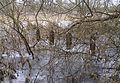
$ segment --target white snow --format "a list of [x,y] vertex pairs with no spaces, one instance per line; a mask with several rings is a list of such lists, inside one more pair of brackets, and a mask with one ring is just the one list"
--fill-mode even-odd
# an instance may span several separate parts
[[61,21],[58,23],[58,27],[59,26],[63,28],[70,28],[67,26],[73,22],[71,21]]

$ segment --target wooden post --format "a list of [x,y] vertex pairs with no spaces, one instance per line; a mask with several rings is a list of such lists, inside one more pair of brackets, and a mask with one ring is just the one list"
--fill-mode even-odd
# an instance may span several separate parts
[[95,48],[96,46],[95,41],[96,39],[94,33],[92,36],[91,34],[90,41],[90,54],[93,56],[95,56]]
[[50,30],[49,35],[49,43],[50,45],[54,45],[54,31],[52,30]]
[[38,28],[36,31],[36,39],[39,43],[41,37],[40,36],[40,30]]
[[67,49],[71,49],[72,43],[72,35],[69,31],[66,35],[66,47]]

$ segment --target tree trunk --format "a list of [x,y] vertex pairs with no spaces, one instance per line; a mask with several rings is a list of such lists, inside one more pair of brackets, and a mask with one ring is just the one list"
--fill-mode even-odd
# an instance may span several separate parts
[[19,35],[23,41],[26,47],[26,49],[29,55],[32,55],[33,60],[34,58],[34,54],[31,49],[26,39],[22,33],[19,32],[21,31],[15,30]]
[[23,41],[25,45],[27,51],[29,55],[32,55],[33,60],[34,58],[34,54],[31,49],[26,39],[22,33],[20,32],[20,28],[21,28],[17,19],[13,16],[9,16],[13,21],[14,25],[13,23],[14,28],[11,28],[15,31],[16,31]]

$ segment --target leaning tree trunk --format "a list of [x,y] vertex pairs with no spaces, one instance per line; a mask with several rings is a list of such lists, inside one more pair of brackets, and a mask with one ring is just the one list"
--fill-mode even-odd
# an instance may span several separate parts
[[21,26],[19,24],[18,17],[17,19],[13,16],[9,15],[9,16],[13,21],[13,28],[12,28],[15,32],[16,30],[16,32],[20,37],[23,41],[25,45],[27,51],[29,55],[32,55],[33,60],[34,58],[34,54],[31,49],[28,43],[28,42],[25,37],[20,31]]
[[31,49],[26,39],[23,34],[18,31],[17,32],[23,41],[26,47],[26,49],[29,55],[32,55],[33,60],[34,58],[34,54]]

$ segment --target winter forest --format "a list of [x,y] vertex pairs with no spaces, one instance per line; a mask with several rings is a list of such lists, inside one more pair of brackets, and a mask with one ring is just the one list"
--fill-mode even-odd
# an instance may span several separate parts
[[120,83],[120,0],[0,0],[0,83]]

